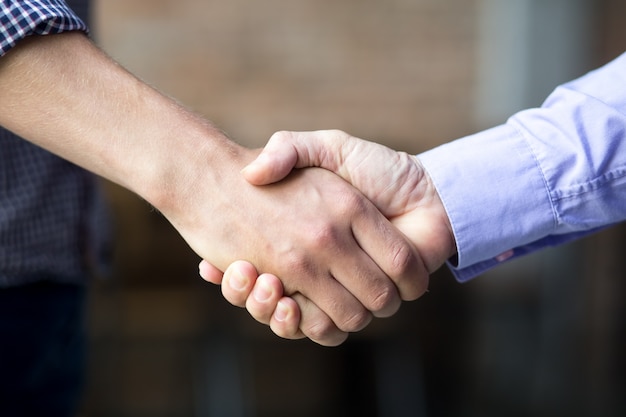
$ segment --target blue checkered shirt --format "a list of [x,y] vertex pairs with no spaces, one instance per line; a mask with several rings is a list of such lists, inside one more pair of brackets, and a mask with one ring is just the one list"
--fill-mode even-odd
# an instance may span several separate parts
[[[98,181],[92,174],[18,137],[5,129],[0,128],[0,287],[24,284],[44,278],[64,282],[83,282],[106,251],[105,238],[108,227],[106,220],[106,211]],[[88,31],[85,18],[89,16],[87,0],[70,2],[71,10],[65,2],[54,0],[30,0],[18,1],[0,0],[0,59],[25,36],[55,34],[67,31]],[[79,18],[77,13],[82,13],[83,19]]]

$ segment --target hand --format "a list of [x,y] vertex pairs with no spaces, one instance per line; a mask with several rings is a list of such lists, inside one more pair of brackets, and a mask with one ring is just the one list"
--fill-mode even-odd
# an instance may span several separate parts
[[338,344],[352,331],[362,328],[371,318],[370,312],[383,316],[391,314],[399,307],[401,297],[416,297],[425,290],[425,283],[413,278],[425,271],[412,246],[362,194],[330,172],[319,169],[296,172],[280,183],[258,188],[246,182],[239,172],[256,154],[233,143],[218,129],[126,71],[95,46],[83,33],[68,32],[56,35],[27,37],[0,59],[0,124],[27,140],[134,192],[149,202],[165,216],[198,254],[223,269],[236,259],[246,259],[263,270],[281,276],[285,292],[296,299],[311,300],[308,306],[321,314],[308,313],[304,300],[300,306],[305,315],[300,327],[305,335],[323,344]]
[[[273,135],[261,154],[243,170],[244,177],[252,184],[260,185],[273,183],[281,179],[293,169],[314,166],[325,168],[336,173],[361,191],[415,246],[429,274],[439,268],[456,250],[452,229],[442,203],[429,177],[417,158],[402,152],[397,152],[381,145],[355,138],[341,131],[332,130],[312,132],[279,132]],[[255,283],[256,273],[251,264],[237,263],[231,266],[224,277],[222,290],[230,301],[237,305],[245,304],[249,312],[259,321],[270,324],[274,332],[283,337],[297,337],[298,333],[294,331],[294,322],[300,313],[294,305],[277,296],[260,303],[254,296],[260,288],[271,288],[276,294],[280,294],[280,283],[275,275],[261,275]],[[233,274],[243,278],[247,285],[235,289],[230,286],[230,280]],[[212,282],[219,282],[219,276],[208,277],[205,273],[212,267],[204,261],[201,265],[201,275]],[[280,305],[280,318],[285,318],[285,308],[292,308],[286,316],[292,321],[276,320],[275,308]]]
[[[386,316],[393,314],[400,306],[400,298],[409,299],[419,297],[426,289],[426,271],[410,244],[366,198],[340,178],[324,169],[297,170],[278,183],[262,187],[251,186],[232,168],[235,175],[223,174],[220,194],[214,187],[200,187],[203,181],[195,180],[194,194],[184,199],[174,216],[164,212],[181,234],[199,254],[209,253],[215,260],[218,254],[245,254],[244,258],[260,269],[281,277],[286,293],[301,303],[305,318],[300,327],[304,335],[322,344],[337,344],[346,339],[347,333],[360,330],[370,321],[371,315]],[[217,267],[225,267],[234,258],[226,257],[218,260]]]
[[275,275],[264,273],[260,275],[252,264],[246,261],[235,261],[223,273],[204,259],[199,266],[199,274],[206,280],[215,284],[221,284],[222,291],[225,298],[234,305],[247,308],[250,314],[258,321],[268,325],[278,335],[291,339],[306,337],[299,327],[308,328],[311,323],[330,323],[330,318],[316,306],[300,294],[296,294],[291,297],[283,297],[283,287],[281,282]]
[[338,130],[309,132],[278,132],[274,134],[260,155],[243,170],[243,175],[251,184],[262,185],[274,183],[285,177],[293,168],[320,167],[336,173],[359,190],[415,245],[429,273],[437,269],[456,252],[454,237],[446,212],[433,184],[417,157],[392,150],[382,145],[356,138]]

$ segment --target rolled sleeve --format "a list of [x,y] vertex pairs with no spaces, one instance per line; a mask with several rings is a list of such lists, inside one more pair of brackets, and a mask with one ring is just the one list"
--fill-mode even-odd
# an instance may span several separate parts
[[64,1],[56,0],[48,0],[44,1],[28,0],[20,1],[0,0],[0,56],[4,55],[22,39],[30,35],[43,35],[56,34],[68,31],[82,31],[88,33],[88,27],[67,5]]

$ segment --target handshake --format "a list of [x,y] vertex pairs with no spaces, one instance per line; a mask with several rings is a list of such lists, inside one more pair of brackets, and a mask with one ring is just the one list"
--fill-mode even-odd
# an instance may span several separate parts
[[[81,33],[72,31],[54,36],[33,37],[15,47],[0,60],[0,126],[35,145],[134,192],[161,212],[202,259],[201,273],[208,282],[221,283],[225,297],[235,305],[246,306],[255,319],[268,324],[278,335],[290,338],[306,336],[321,344],[339,345],[350,333],[364,328],[373,316],[385,317],[394,313],[402,300],[416,299],[427,290],[428,275],[456,251],[450,223],[433,184],[417,158],[360,140],[339,131],[303,133],[276,133],[261,154],[231,142],[218,128],[142,82],[106,56]],[[50,63],[42,77],[40,62]]]
[[[263,207],[264,201],[250,201],[250,210],[271,215],[257,218],[262,229],[273,228],[275,238],[259,247],[256,258],[232,262],[223,273],[217,265],[220,260],[206,259],[199,264],[200,275],[207,281],[221,286],[223,295],[231,304],[245,308],[256,320],[269,326],[279,336],[292,339],[306,337],[322,345],[337,345],[346,340],[348,333],[362,330],[373,317],[388,317],[396,312],[402,300],[415,300],[427,290],[429,275],[457,251],[448,217],[434,185],[417,158],[402,152],[397,152],[379,144],[359,139],[337,130],[310,132],[279,132],[273,135],[261,153],[240,172],[246,181],[260,192],[274,193],[284,187],[291,189],[291,203],[278,207]],[[253,247],[255,236],[249,233],[249,247]]]

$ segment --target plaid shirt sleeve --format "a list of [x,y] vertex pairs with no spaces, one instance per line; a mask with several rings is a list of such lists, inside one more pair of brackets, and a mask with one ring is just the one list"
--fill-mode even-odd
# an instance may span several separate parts
[[88,27],[67,5],[64,0],[0,0],[0,57],[7,53],[16,43],[27,36],[35,34],[41,35],[56,34],[68,31],[81,31],[88,32]]

